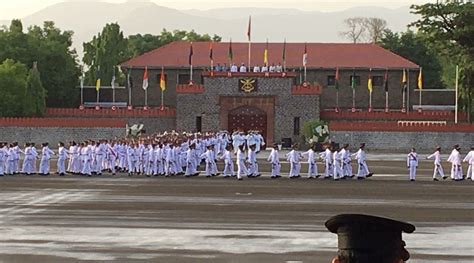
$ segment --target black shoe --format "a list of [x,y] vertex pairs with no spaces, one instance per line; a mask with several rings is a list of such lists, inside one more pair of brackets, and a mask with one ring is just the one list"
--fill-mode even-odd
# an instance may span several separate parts
[[363,177],[357,177],[358,180],[365,180],[367,178]]
[[410,181],[415,181],[415,179],[410,179]]
[[445,180],[449,177],[447,176],[442,177],[443,180]]
[[365,177],[372,177],[374,173],[370,173]]
[[239,181],[243,180],[243,178],[238,178]]
[[440,181],[436,178],[433,178],[433,181]]

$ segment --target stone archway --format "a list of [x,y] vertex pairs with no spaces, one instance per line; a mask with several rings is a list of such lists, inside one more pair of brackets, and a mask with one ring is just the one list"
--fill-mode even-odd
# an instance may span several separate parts
[[[261,116],[264,113],[266,116],[266,130],[262,129],[262,133],[265,134],[265,139],[268,146],[274,142],[275,126],[275,112],[276,96],[254,96],[250,97],[242,96],[220,96],[219,101],[220,110],[219,114],[220,122],[220,128],[231,131],[232,133],[233,129],[230,125],[232,120],[229,120],[230,114],[232,112],[236,113],[238,111],[233,111],[241,108],[245,108],[252,109],[254,113],[257,112],[257,115]],[[247,130],[250,128],[242,128]]]
[[267,139],[267,116],[266,112],[256,107],[252,106],[241,106],[228,112],[228,129],[232,131],[235,130],[242,130],[246,132],[250,130],[257,130],[261,131],[263,137]]

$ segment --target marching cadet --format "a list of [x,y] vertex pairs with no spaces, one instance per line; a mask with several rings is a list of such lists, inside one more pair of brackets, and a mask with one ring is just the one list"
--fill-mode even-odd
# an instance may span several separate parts
[[4,143],[0,143],[0,176],[4,176],[5,172],[6,156],[5,144]]
[[309,179],[313,179],[319,177],[317,166],[315,158],[315,153],[314,148],[315,150],[315,144],[312,144],[310,148],[305,152],[301,154],[303,158],[304,157],[307,158],[308,168],[308,174],[307,178]]
[[41,175],[45,176],[50,174],[50,163],[51,155],[55,155],[55,153],[51,150],[49,148],[49,144],[47,143],[43,143],[42,146],[42,155],[40,163],[39,175]]
[[436,177],[439,173],[440,177],[444,180],[447,179],[447,176],[445,176],[441,163],[441,155],[440,150],[441,152],[441,147],[439,146],[437,146],[436,151],[432,154],[427,157],[427,159],[434,159],[434,164],[433,181],[439,181]]
[[112,143],[112,145],[106,141],[106,162],[108,163],[108,167],[112,175],[115,175],[116,173],[116,162],[118,154],[117,153],[115,149],[114,149],[116,144],[114,143]]
[[258,154],[261,150],[261,148],[265,149],[265,145],[266,145],[263,137],[259,130],[255,131],[256,150],[256,151]]
[[402,232],[411,233],[415,232],[415,227],[411,224],[386,218],[360,214],[342,214],[330,218],[325,224],[329,231],[338,235],[338,255],[333,259],[332,263],[401,263],[406,261],[410,258],[410,254],[405,248],[405,243],[402,239]]
[[224,161],[224,164],[223,177],[233,177],[235,176],[234,169],[234,164],[232,158],[232,146],[228,144],[224,153],[220,158],[220,159]]
[[64,143],[63,142],[59,142],[58,147],[58,153],[57,170],[57,174],[60,176],[64,176],[66,171],[65,168],[65,163],[68,156],[70,154],[68,150],[64,147]]
[[369,172],[368,165],[367,167],[366,160],[365,147],[365,143],[362,143],[358,151],[351,155],[357,160],[358,164],[358,168],[357,179],[362,180],[360,179],[364,179],[373,175],[373,173]]
[[[7,147],[6,148],[6,160],[5,175],[13,175],[14,173],[14,159],[13,144],[11,144]],[[5,145],[8,145],[6,142]]]
[[333,176],[335,181],[337,181],[340,179],[345,179],[342,168],[343,166],[343,159],[341,154],[338,150],[338,148],[336,145],[333,149],[333,162],[334,172]]
[[418,166],[418,157],[415,148],[412,148],[410,153],[407,156],[407,167],[409,170],[409,177],[410,181],[415,181],[416,179],[416,170]]
[[31,149],[31,145],[30,143],[26,143],[25,145],[24,152],[24,158],[22,167],[21,172],[23,174],[30,175],[32,170],[33,169],[32,164],[33,155]]
[[128,170],[127,166],[128,168],[127,152],[128,146],[125,141],[121,141],[118,146],[117,152],[118,156],[118,167],[120,172],[125,172]]
[[272,164],[272,168],[271,177],[273,179],[281,177],[280,175],[281,165],[279,161],[278,145],[276,144],[274,144],[271,152],[267,160]]
[[105,140],[102,140],[98,142],[95,148],[95,157],[96,161],[95,166],[96,164],[95,171],[99,176],[102,175],[102,171],[105,170],[105,165],[104,165],[106,157],[107,151],[107,147],[104,141]]
[[96,175],[97,173],[97,166],[96,151],[97,145],[95,141],[91,141],[88,147],[90,148],[92,157],[91,162],[91,174]]
[[245,156],[244,145],[242,144],[240,145],[239,146],[237,152],[237,179],[239,180],[243,180],[242,176],[248,175],[249,173],[245,165]]
[[451,172],[451,179],[457,181],[463,180],[461,162],[461,158],[459,150],[460,150],[459,145],[455,145],[450,155],[447,160],[449,163],[450,161],[452,165]]
[[35,146],[35,143],[31,143],[31,149],[34,159],[32,161],[32,174],[35,174],[37,171],[37,164],[36,160],[38,160],[39,159],[37,150]]
[[324,179],[327,179],[333,176],[333,174],[334,170],[332,166],[333,164],[333,153],[331,149],[331,145],[330,144],[326,144],[325,146],[324,144],[325,151],[319,154],[321,159],[325,160],[324,161],[325,165]]
[[80,151],[82,164],[81,171],[81,175],[91,177],[92,173],[91,169],[92,159],[93,158],[92,154],[92,150],[90,146],[88,141],[86,141],[80,144],[81,148]]
[[287,159],[290,163],[290,169],[289,178],[299,178],[300,176],[301,163],[300,165],[301,158],[301,155],[298,150],[297,152],[298,146],[298,144],[294,144],[291,151],[286,155]]
[[137,157],[136,155],[137,153],[134,146],[135,146],[131,141],[126,147],[126,159],[128,163],[128,176],[132,176],[135,173],[136,169]]
[[354,176],[353,174],[351,162],[351,154],[349,148],[349,144],[344,144],[340,152],[342,159],[342,165],[343,175],[347,178],[351,178]]
[[20,154],[23,153],[18,144],[18,142],[14,142],[13,144],[14,152],[14,174],[18,174],[20,171],[19,162],[20,164]]
[[165,147],[165,176],[168,177],[174,175],[175,175],[174,164],[175,159],[174,156],[174,146],[172,143]]
[[196,145],[193,143],[192,143],[186,152],[186,168],[184,176],[187,177],[196,176],[200,174],[197,172],[196,159],[196,150],[195,152]]
[[256,154],[256,146],[254,143],[252,146],[251,144],[248,150],[248,155],[247,162],[249,166],[248,167],[248,177],[258,177],[262,175],[259,172],[257,159]]
[[201,159],[205,159],[205,165],[206,163],[205,169],[205,173],[206,177],[210,177],[218,175],[214,172],[218,169],[214,167],[216,166],[214,156],[213,145],[208,145],[207,147],[207,151],[201,155]]
[[470,180],[474,181],[474,146],[471,146],[470,151],[465,157],[463,160],[463,162],[467,162],[469,164],[467,172],[467,179],[472,179]]

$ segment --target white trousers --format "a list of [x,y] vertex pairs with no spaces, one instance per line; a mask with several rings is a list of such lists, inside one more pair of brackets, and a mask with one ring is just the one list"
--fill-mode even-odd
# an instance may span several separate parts
[[290,178],[296,176],[298,176],[300,173],[301,168],[301,164],[300,163],[296,163],[292,162],[290,164],[290,171],[289,176]]
[[246,176],[246,175],[250,174],[249,173],[246,166],[245,165],[244,160],[242,160],[237,163],[237,176],[239,179],[242,178],[242,175]]
[[338,163],[334,165],[334,179],[338,179],[344,177],[343,171],[342,168],[339,163]]
[[409,178],[410,180],[414,180],[416,179],[416,175],[417,163],[416,161],[410,161],[409,172]]
[[42,157],[40,162],[39,173],[42,174],[49,174],[50,170],[50,168],[49,159],[45,157]]
[[234,174],[234,165],[232,161],[227,161],[226,159],[223,173],[223,176],[234,176],[235,172]]
[[333,171],[332,164],[329,160],[326,160],[325,165],[325,177],[331,177],[333,175]]
[[278,176],[280,175],[281,165],[280,163],[272,163],[272,169],[271,176],[274,177]]
[[363,162],[358,162],[358,172],[357,177],[365,177],[370,173],[368,169],[368,167],[365,161]]
[[343,172],[344,176],[349,177],[351,177],[353,174],[352,166],[350,161],[348,162],[344,162],[343,165]]
[[65,163],[66,159],[64,158],[58,158],[57,165],[57,172],[60,174],[64,174],[66,172],[65,169]]
[[439,164],[435,164],[434,168],[433,177],[434,179],[439,173],[439,175],[441,178],[445,176],[444,173],[444,171],[441,165]]
[[310,178],[314,177],[318,175],[317,164],[315,163],[308,163],[308,178]]

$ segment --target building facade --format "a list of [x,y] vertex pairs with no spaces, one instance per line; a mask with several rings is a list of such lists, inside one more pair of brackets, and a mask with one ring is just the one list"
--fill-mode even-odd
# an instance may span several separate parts
[[[252,43],[250,62],[249,66],[248,43],[212,43],[212,52],[210,42],[192,42],[193,52],[190,57],[191,42],[178,41],[167,45],[132,59],[121,64],[123,72],[129,72],[133,83],[131,87],[115,91],[116,101],[126,102],[134,107],[161,107],[162,101],[165,107],[176,108],[176,129],[186,131],[193,130],[206,131],[244,129],[260,129],[269,142],[277,142],[284,138],[298,139],[304,123],[309,120],[318,120],[321,111],[334,111],[337,105],[341,111],[352,110],[354,101],[356,111],[367,111],[369,107],[369,93],[367,83],[370,75],[373,81],[372,110],[384,110],[387,102],[390,110],[401,111],[404,104],[407,111],[418,102],[414,100],[419,67],[410,61],[373,44],[273,43]],[[227,71],[215,71],[215,66],[245,65],[250,72],[255,65],[263,66],[265,48],[267,51],[269,64],[284,66],[283,72],[273,73],[231,73]],[[86,90],[85,101],[95,101],[96,95],[94,90]],[[111,90],[103,90],[100,101],[111,101]],[[160,76],[163,69],[166,81],[166,88],[162,94],[160,87]],[[143,75],[146,67],[149,85],[146,91],[142,89]],[[402,77],[405,70],[407,78],[405,100],[403,100]],[[307,53],[307,62],[305,70],[302,59],[305,49]],[[336,70],[338,70],[338,89],[336,89]],[[388,82],[388,94],[384,86],[386,78]],[[193,65],[192,78],[190,61]],[[351,85],[353,77],[355,86]]]

